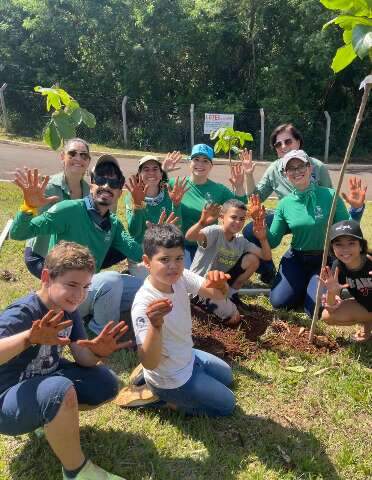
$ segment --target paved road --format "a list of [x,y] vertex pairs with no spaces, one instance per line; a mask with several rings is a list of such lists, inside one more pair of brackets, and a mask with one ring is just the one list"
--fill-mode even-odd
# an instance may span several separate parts
[[[50,175],[56,173],[62,168],[57,154],[58,153],[28,145],[13,145],[0,142],[0,179],[10,180],[14,177],[12,173],[16,167],[20,167],[27,166],[31,168],[39,168],[41,173]],[[350,165],[345,176],[343,187],[344,191],[347,184],[347,179],[352,175],[359,175],[368,186],[367,199],[372,201],[372,165]],[[215,164],[211,174],[211,178],[228,186],[228,166],[225,164]],[[123,171],[126,176],[136,173],[138,157],[132,157],[118,158]],[[255,175],[256,180],[260,179],[269,163],[263,162],[257,164]],[[330,165],[329,168],[333,183],[336,183],[339,173],[340,165]],[[181,169],[174,174],[183,175],[188,174],[188,164],[181,164]],[[93,156],[93,163],[98,156]]]

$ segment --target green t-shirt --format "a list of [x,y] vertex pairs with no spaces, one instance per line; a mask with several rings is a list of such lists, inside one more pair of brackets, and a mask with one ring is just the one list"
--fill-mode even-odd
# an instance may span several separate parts
[[[70,199],[70,191],[63,171],[50,178],[45,191],[45,197],[54,196],[58,196],[60,201]],[[43,257],[47,256],[50,239],[50,235],[43,235],[29,239],[26,243],[26,247],[31,247],[33,252]],[[89,184],[85,180],[81,180],[82,197],[88,196],[90,191]],[[40,214],[47,210],[52,206],[49,204],[39,209],[39,214]]]
[[[274,248],[280,244],[282,237],[289,232],[293,234],[291,245],[292,248],[302,251],[319,250],[323,250],[326,230],[328,220],[332,201],[335,191],[331,189],[312,184],[304,191],[296,191],[280,200],[275,211],[273,221],[268,232],[268,239],[271,247]],[[334,223],[350,218],[347,210],[342,200],[338,198],[334,219]]]
[[[191,181],[190,177],[187,177],[187,182],[186,186],[189,190],[184,195],[181,202],[182,216],[182,230],[185,235],[189,228],[198,222],[203,208],[207,202],[212,202],[221,205],[226,201],[233,198],[240,200],[245,203],[247,203],[247,196],[245,195],[241,196],[235,195],[232,191],[222,184],[209,180],[200,186]],[[173,187],[175,182],[175,178],[171,178],[169,184]],[[196,242],[187,242],[185,243],[196,245]]]
[[146,228],[146,221],[157,224],[160,216],[163,211],[165,211],[168,217],[173,211],[180,220],[176,223],[181,229],[182,223],[182,211],[180,206],[176,207],[173,204],[169,196],[167,191],[164,190],[164,199],[157,204],[152,205],[146,202],[146,206],[142,209],[132,209],[132,198],[130,193],[128,192],[124,199],[124,201],[128,226],[128,230],[130,234],[138,243],[142,244]]
[[[294,185],[288,180],[283,172],[282,159],[277,159],[268,167],[260,181],[257,184],[255,190],[251,193],[258,194],[262,202],[266,200],[273,192],[281,199],[294,191]],[[312,168],[311,178],[314,183],[322,187],[332,188],[332,182],[327,168],[320,160],[310,157],[310,161]]]
[[61,240],[76,242],[89,248],[96,261],[96,271],[99,271],[108,251],[111,247],[116,249],[135,262],[140,262],[142,258],[142,248],[125,230],[115,214],[110,213],[111,230],[107,231],[103,230],[91,220],[84,200],[66,200],[58,203],[42,214],[35,217],[22,212],[18,212],[13,222],[10,232],[11,239],[22,240],[41,235],[50,235],[50,240],[48,250],[52,249]]

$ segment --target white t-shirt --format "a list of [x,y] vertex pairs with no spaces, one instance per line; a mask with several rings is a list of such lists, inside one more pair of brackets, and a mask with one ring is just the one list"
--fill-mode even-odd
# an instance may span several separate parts
[[135,296],[131,311],[132,322],[138,346],[144,342],[150,322],[146,314],[146,309],[151,302],[164,298],[171,299],[173,306],[172,312],[164,316],[164,323],[162,327],[162,339],[161,360],[157,367],[152,370],[144,369],[145,380],[158,388],[170,389],[177,388],[186,383],[192,374],[194,360],[192,335],[192,323],[189,294],[197,295],[205,279],[196,274],[185,269],[177,282],[173,286],[173,293],[165,293],[155,289],[147,278]]

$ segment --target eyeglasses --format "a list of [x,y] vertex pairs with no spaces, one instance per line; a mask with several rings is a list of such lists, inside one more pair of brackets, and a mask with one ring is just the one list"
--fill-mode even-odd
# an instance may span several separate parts
[[286,173],[292,175],[297,173],[301,174],[305,172],[307,168],[308,164],[307,163],[305,164],[300,165],[297,167],[291,167],[286,169]]
[[82,152],[75,150],[71,150],[67,152],[68,155],[73,158],[78,155],[84,160],[86,160],[90,159],[90,156],[88,152]]
[[281,147],[288,146],[292,145],[293,141],[293,139],[292,138],[288,138],[282,141],[278,141],[274,143],[274,148],[277,149]]
[[108,185],[110,188],[115,189],[120,189],[123,187],[123,183],[124,183],[123,179],[105,177],[105,176],[92,175],[92,183],[93,183],[99,186]]

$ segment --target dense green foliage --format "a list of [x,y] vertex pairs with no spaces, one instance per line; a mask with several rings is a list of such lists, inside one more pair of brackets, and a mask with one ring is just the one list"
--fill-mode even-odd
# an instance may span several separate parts
[[[263,106],[267,115],[267,133],[279,123],[291,120],[305,132],[306,147],[311,154],[321,154],[323,149],[324,125],[323,110],[331,111],[333,130],[331,153],[342,153],[361,97],[357,87],[368,71],[368,61],[355,62],[336,78],[329,66],[334,53],[339,45],[339,33],[336,28],[322,31],[323,24],[332,19],[332,12],[324,8],[318,0],[237,0],[230,2],[218,0],[37,0],[1,0],[0,5],[0,82],[8,82],[6,98],[13,130],[22,134],[38,134],[44,124],[40,99],[30,92],[35,84],[57,84],[68,91],[97,117],[95,133],[83,132],[89,139],[102,143],[120,144],[122,137],[120,122],[122,97],[128,95],[129,140],[134,147],[163,149],[174,148],[189,149],[188,123],[190,103],[194,103],[196,120],[195,142],[207,140],[201,128],[203,114],[208,111],[236,113],[235,129],[252,133],[255,139],[259,138],[259,108]],[[356,147],[361,155],[371,148],[370,117],[362,131]]]

